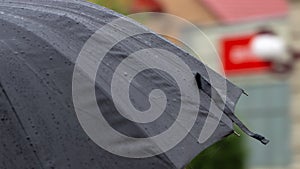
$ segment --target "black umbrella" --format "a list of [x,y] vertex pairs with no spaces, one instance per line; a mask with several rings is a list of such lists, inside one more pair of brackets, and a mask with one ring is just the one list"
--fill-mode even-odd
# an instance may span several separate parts
[[235,105],[243,91],[207,67],[199,61],[154,33],[147,30],[135,22],[107,9],[83,1],[0,0],[0,112],[0,169],[32,168],[51,169],[58,168],[62,169],[107,168],[142,168],[146,169],[155,168],[168,169],[183,168],[195,156],[209,146],[226,136],[233,133],[233,124],[236,124],[249,135],[266,144],[268,140],[249,131],[233,114]]

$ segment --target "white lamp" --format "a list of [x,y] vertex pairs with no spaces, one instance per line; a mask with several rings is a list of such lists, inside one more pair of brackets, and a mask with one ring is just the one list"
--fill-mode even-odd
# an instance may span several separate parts
[[265,60],[284,60],[284,59],[286,56],[286,46],[285,42],[282,39],[275,35],[269,34],[260,34],[253,38],[253,39],[251,42],[251,49],[254,54],[260,57]]

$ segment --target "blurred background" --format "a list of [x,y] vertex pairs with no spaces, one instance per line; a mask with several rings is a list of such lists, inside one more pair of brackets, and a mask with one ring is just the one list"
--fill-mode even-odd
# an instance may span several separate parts
[[[248,92],[249,97],[242,97],[236,109],[236,114],[253,130],[264,135],[272,141],[266,147],[251,138],[242,135],[240,137],[233,135],[208,149],[195,158],[187,168],[206,169],[300,169],[300,63],[298,59],[300,55],[300,0],[90,0],[90,1],[106,7],[126,15],[139,12],[160,12],[172,14],[183,18],[191,22],[202,30],[217,49],[220,59],[213,57],[206,40],[184,26],[173,26],[169,22],[166,27],[156,27],[159,31],[168,34],[175,34],[192,42],[193,47],[202,50],[204,62],[216,71],[225,73],[226,77]],[[182,45],[174,39],[169,39],[178,45]],[[153,22],[144,24],[155,24]]]

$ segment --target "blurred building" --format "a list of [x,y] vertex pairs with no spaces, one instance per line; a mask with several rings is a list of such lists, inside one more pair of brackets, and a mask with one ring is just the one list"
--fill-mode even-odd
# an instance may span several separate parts
[[[292,136],[293,158],[293,166],[292,164],[293,169],[299,169],[300,167],[300,113],[300,103],[299,105],[300,97],[300,63],[299,61],[295,63],[295,70],[292,75],[290,79],[292,98],[291,106],[292,126]],[[300,18],[299,20],[300,14],[300,1],[298,0],[293,0],[295,1],[291,1],[290,8],[290,14],[289,23],[291,30],[291,44],[292,48],[296,51],[300,51]]]
[[[250,154],[248,162],[249,168],[285,168],[300,169],[300,116],[299,112],[300,106],[299,102],[300,98],[300,63],[296,64],[293,71],[283,71],[283,73],[274,72],[274,66],[278,66],[277,65],[254,54],[251,50],[251,43],[258,33],[265,32],[271,32],[275,34],[289,45],[294,51],[300,51],[300,2],[296,0],[292,1],[282,0],[228,0],[224,1],[216,0],[146,0],[134,0],[134,12],[155,11],[159,11],[169,13],[186,19],[198,26],[212,42],[219,52],[221,61],[216,57],[214,52],[204,36],[199,36],[188,28],[183,25],[174,27],[170,26],[171,23],[166,23],[166,28],[156,27],[161,29],[167,33],[177,34],[183,38],[193,42],[193,47],[201,49],[201,57],[203,61],[215,70],[220,72],[224,68],[227,76],[233,81],[243,88],[249,93],[249,97],[243,97],[240,102],[237,108],[237,114],[253,129],[267,136],[272,141],[266,148],[251,139],[247,140]],[[290,58],[292,54],[287,51],[279,56],[283,58]],[[149,8],[145,7],[149,4]]]

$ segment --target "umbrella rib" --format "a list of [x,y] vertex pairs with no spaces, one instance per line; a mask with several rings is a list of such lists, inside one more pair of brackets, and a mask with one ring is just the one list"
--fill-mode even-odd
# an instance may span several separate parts
[[[267,145],[269,142],[270,141],[263,136],[255,133],[249,130],[234,114],[227,105],[223,102],[221,97],[220,95],[214,87],[212,87],[210,83],[203,78],[202,77],[199,73],[196,73],[195,78],[199,89],[203,91],[211,97],[212,99],[216,104],[218,108],[222,110],[222,109],[219,104],[224,104],[225,106],[225,107],[223,111],[243,132],[249,136],[256,139],[261,142],[261,143]],[[215,96],[218,98],[212,98],[212,92],[214,97]],[[204,86],[207,86],[211,89],[209,89]],[[207,92],[210,91],[211,91],[211,93]],[[220,102],[221,100],[221,103]]]

